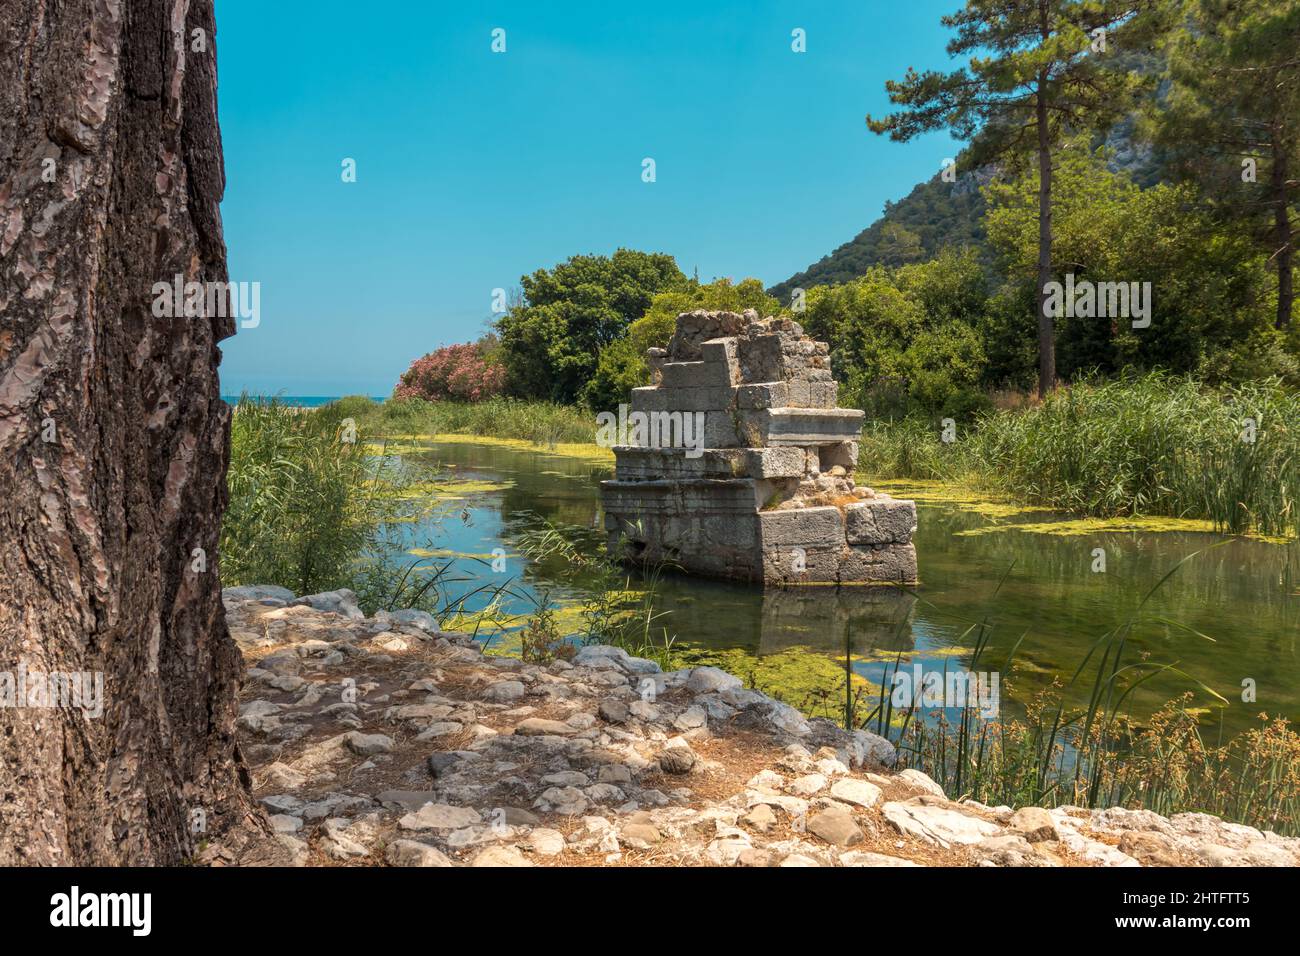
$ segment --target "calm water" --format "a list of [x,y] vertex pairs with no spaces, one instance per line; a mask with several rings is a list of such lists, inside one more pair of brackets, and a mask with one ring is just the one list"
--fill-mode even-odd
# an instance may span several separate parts
[[[881,588],[808,588],[769,590],[675,575],[661,582],[662,623],[681,648],[707,648],[724,655],[734,670],[738,659],[758,664],[792,648],[843,664],[847,648],[853,670],[875,681],[898,650],[927,669],[969,663],[970,623],[990,621],[992,638],[980,670],[999,670],[1011,646],[1023,635],[1013,672],[1003,676],[1003,708],[1045,687],[1056,675],[1066,681],[1102,633],[1135,616],[1141,619],[1124,658],[1176,665],[1183,675],[1167,671],[1146,684],[1134,709],[1141,711],[1187,690],[1196,690],[1195,706],[1210,706],[1215,700],[1196,686],[1199,680],[1231,702],[1208,719],[1231,732],[1245,727],[1261,712],[1300,718],[1300,548],[1202,533],[1102,533],[1070,538],[1013,530],[967,535],[992,521],[949,504],[919,504],[916,542],[922,583],[915,595]],[[557,568],[527,564],[513,548],[520,532],[550,524],[588,530],[578,538],[593,552],[601,542],[598,482],[610,473],[604,465],[497,445],[458,442],[430,445],[425,453],[407,456],[408,464],[447,478],[494,484],[449,502],[442,518],[402,529],[412,546],[430,547],[450,557],[459,590],[508,579],[522,593],[570,606],[590,596]],[[1139,613],[1142,600],[1181,559],[1200,551],[1150,596]],[[826,691],[842,700],[845,683],[831,669]],[[1092,572],[1094,547],[1107,551],[1106,573]],[[1242,703],[1242,680],[1255,681],[1257,702]],[[489,562],[496,547],[505,552],[505,572],[493,572]],[[524,614],[533,606],[523,596],[509,602],[510,609]]]

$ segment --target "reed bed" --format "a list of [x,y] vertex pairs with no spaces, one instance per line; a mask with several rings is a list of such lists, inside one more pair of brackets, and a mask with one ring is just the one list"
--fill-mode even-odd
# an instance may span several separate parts
[[522,440],[548,446],[565,443],[594,443],[596,428],[594,413],[577,407],[508,398],[496,398],[476,403],[443,401],[431,402],[420,399],[389,400],[381,403],[363,396],[348,396],[324,407],[323,414],[336,418],[350,417],[376,435],[445,434],[463,434]]
[[463,631],[499,625],[510,582],[477,586],[473,576],[453,572],[449,561],[411,557],[398,526],[417,518],[438,521],[435,506],[407,492],[412,480],[396,457],[366,454],[365,430],[341,408],[330,406],[311,412],[275,400],[242,395],[232,417],[230,462],[227,477],[229,499],[222,525],[220,563],[223,585],[274,584],[303,595],[350,587],[367,614],[382,609],[414,608],[430,612],[440,623]]
[[909,419],[894,423],[872,422],[864,429],[861,462],[872,477],[958,480],[1004,494],[1020,501],[1098,517],[1150,515],[1209,520],[1224,532],[1300,536],[1300,396],[1273,379],[1213,390],[1193,380],[1156,372],[1078,383],[1025,410],[992,412],[967,429],[958,428],[955,442],[942,442],[939,424]]

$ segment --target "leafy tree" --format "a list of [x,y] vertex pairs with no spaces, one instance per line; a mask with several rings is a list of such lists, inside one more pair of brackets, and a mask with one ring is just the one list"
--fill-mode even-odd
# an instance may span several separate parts
[[1039,172],[1038,309],[1039,392],[1045,395],[1055,384],[1054,325],[1047,308],[1047,286],[1053,271],[1051,206],[1053,157],[1063,137],[1071,131],[1105,128],[1121,118],[1142,84],[1140,74],[1106,65],[1105,47],[1134,41],[1146,22],[1138,15],[1148,0],[968,0],[964,9],[943,18],[944,25],[958,30],[947,48],[951,56],[974,53],[967,67],[948,74],[909,69],[903,81],[889,81],[886,86],[891,102],[904,108],[883,118],[867,117],[867,126],[900,142],[939,128],[949,128],[957,138],[973,142],[966,158],[978,165],[997,159],[1033,152]]
[[777,315],[780,310],[780,303],[765,292],[761,282],[754,278],[747,278],[736,284],[724,277],[704,285],[693,279],[683,290],[665,292],[656,295],[646,313],[629,327],[629,336],[640,355],[649,347],[666,347],[674,331],[677,316],[683,312],[699,309],[741,312],[752,307],[762,316]]
[[958,249],[946,248],[929,262],[905,266],[895,272],[895,281],[899,288],[912,298],[919,300],[932,324],[957,320],[974,326],[986,308],[988,280],[977,252],[969,248]]
[[[1130,321],[1092,317],[1063,318],[1058,331],[1061,374],[1068,379],[1093,370],[1111,374],[1127,366],[1195,372],[1211,380],[1237,379],[1253,373],[1293,375],[1295,361],[1285,355],[1280,335],[1270,328],[1266,293],[1267,275],[1264,257],[1245,235],[1226,229],[1198,199],[1194,186],[1164,184],[1141,190],[1126,173],[1110,171],[1104,150],[1066,149],[1055,173],[1058,185],[1052,209],[1058,282],[1070,271],[1078,281],[1150,282],[1150,326],[1136,330]],[[1009,279],[981,328],[995,363],[1015,363],[1005,346],[1024,326],[1002,304],[1029,300],[1037,248],[1037,180],[1032,173],[1014,182],[990,185],[986,190],[988,233]],[[992,370],[994,379],[1016,380],[1016,369],[1006,366]]]
[[584,390],[583,403],[595,411],[615,410],[620,403],[628,402],[633,388],[649,384],[649,370],[644,358],[644,352],[637,350],[630,338],[625,337],[612,343],[601,352],[595,374]]
[[510,394],[574,404],[595,372],[601,351],[624,335],[631,322],[644,315],[656,293],[685,286],[686,279],[670,255],[620,249],[611,256],[577,255],[549,270],[539,270],[521,279],[523,300],[495,323],[500,340],[500,359],[506,370],[506,387]]
[[1300,188],[1300,5],[1293,0],[1179,0],[1169,3],[1168,12],[1185,21],[1185,28],[1169,31],[1166,46],[1172,83],[1168,97],[1153,111],[1158,140],[1172,154],[1174,167],[1202,186],[1221,212],[1255,230],[1277,273],[1276,328],[1284,330],[1290,325],[1293,310],[1294,210]]
[[630,325],[626,338],[613,342],[601,352],[596,372],[584,391],[584,401],[589,407],[599,410],[611,409],[628,400],[632,388],[649,384],[649,369],[644,358],[647,348],[666,346],[673,335],[677,317],[680,313],[697,309],[740,311],[752,308],[764,316],[777,314],[780,310],[778,301],[766,294],[759,279],[747,278],[734,285],[723,277],[705,285],[689,279],[684,289],[656,293],[646,313]]
[[924,251],[919,235],[902,224],[892,222],[886,224],[882,229],[881,241],[878,247],[879,262],[887,266],[899,266],[920,260],[924,257]]
[[932,262],[907,266],[897,270],[875,267],[862,277],[840,285],[815,287],[808,292],[807,310],[799,319],[810,334],[831,344],[833,368],[843,384],[842,404],[861,406],[873,416],[899,417],[913,411],[966,416],[983,402],[977,388],[985,368],[985,355],[975,324],[983,309],[986,279],[974,251],[943,250]]

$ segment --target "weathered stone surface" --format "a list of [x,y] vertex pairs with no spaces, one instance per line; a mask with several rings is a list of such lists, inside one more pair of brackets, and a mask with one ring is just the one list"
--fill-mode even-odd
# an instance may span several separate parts
[[1180,866],[1182,862],[1173,840],[1165,834],[1147,831],[1127,831],[1120,837],[1119,850],[1146,866]]
[[415,812],[403,816],[399,821],[399,825],[402,829],[415,830],[450,830],[468,826],[481,822],[481,817],[478,811],[469,807],[461,807],[438,803],[431,803],[425,805]]
[[1034,848],[1020,833],[993,836],[971,845],[971,854],[980,866],[1028,866],[1032,867],[1052,865],[1048,857],[1034,853]]
[[631,715],[627,704],[617,700],[606,700],[601,702],[598,708],[599,717],[610,723],[620,724],[628,721]]
[[395,841],[388,846],[385,852],[385,859],[390,865],[400,867],[452,867],[453,863],[447,856],[436,848],[416,841],[403,839]]
[[744,825],[760,833],[767,833],[777,822],[776,815],[768,804],[757,804],[742,820]]
[[478,853],[470,863],[470,867],[530,867],[535,865],[523,855],[518,848],[511,846],[489,846]]
[[848,847],[861,842],[864,838],[864,834],[854,821],[852,815],[847,809],[835,807],[821,811],[807,820],[807,830],[834,846]]
[[852,778],[846,778],[835,781],[831,786],[830,794],[835,799],[866,808],[874,807],[880,800],[882,795],[881,788],[869,782]]
[[743,683],[740,679],[715,667],[703,666],[692,669],[685,685],[688,691],[698,695],[742,687]]
[[348,748],[359,755],[366,756],[387,752],[392,749],[394,742],[392,738],[382,734],[365,734],[355,732],[347,734],[346,743]]
[[1027,807],[1016,811],[1008,821],[1008,826],[1017,832],[1029,842],[1054,841],[1059,839],[1055,823],[1050,813],[1041,808]]
[[761,437],[761,444],[811,446],[859,440],[864,413],[855,409],[823,408],[795,408],[787,407],[759,410],[746,419],[746,424]]
[[838,551],[845,539],[844,515],[836,506],[826,506],[784,511],[772,511],[759,514],[760,542],[765,551],[796,546],[804,548],[830,548]]
[[913,861],[888,855],[866,851],[850,851],[840,855],[839,861],[842,866],[862,867],[916,867],[921,865]]
[[858,502],[847,505],[844,510],[846,540],[851,545],[876,545],[894,543],[910,543],[917,523],[915,503],[909,500],[881,499]]
[[902,834],[945,848],[956,845],[978,843],[1003,831],[999,826],[972,815],[963,813],[957,804],[933,805],[911,800],[902,802],[887,802],[881,808],[882,817]]
[[942,798],[946,796],[942,788],[930,777],[924,773],[913,768],[908,768],[899,772],[896,776],[897,781],[906,785],[911,789],[934,795]]
[[895,544],[873,546],[849,546],[838,553],[838,580],[842,583],[915,583],[918,578],[916,554],[914,544]]
[[558,736],[569,736],[577,733],[577,728],[564,722],[540,718],[528,718],[515,727],[515,734],[525,736],[553,735]]
[[511,702],[523,698],[525,691],[524,685],[518,681],[500,681],[486,688],[483,694],[485,700],[496,702]]
[[696,755],[684,741],[675,746],[667,746],[659,755],[659,766],[665,773],[674,774],[686,774],[693,768],[696,762]]

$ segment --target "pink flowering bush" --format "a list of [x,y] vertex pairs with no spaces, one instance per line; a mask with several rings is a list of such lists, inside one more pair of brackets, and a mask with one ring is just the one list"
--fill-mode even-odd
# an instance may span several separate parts
[[406,372],[402,374],[393,394],[393,399],[420,398],[430,401],[448,400],[470,402],[478,402],[501,394],[504,384],[505,371],[503,366],[486,360],[479,346],[473,343],[444,346],[414,361]]

